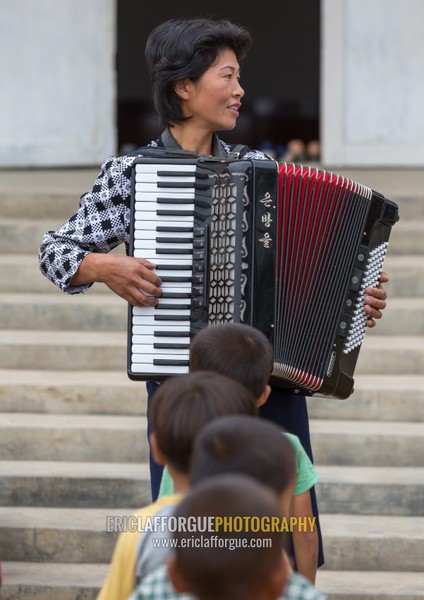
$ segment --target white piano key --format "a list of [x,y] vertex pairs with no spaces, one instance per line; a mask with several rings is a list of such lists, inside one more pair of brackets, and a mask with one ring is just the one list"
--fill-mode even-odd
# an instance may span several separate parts
[[133,320],[137,319],[137,324],[140,325],[149,326],[153,330],[157,329],[159,325],[160,326],[166,328],[173,325],[181,325],[190,326],[190,316],[184,316],[184,320],[171,319],[166,321],[164,320],[155,320],[154,315],[146,314],[139,314],[133,317]]
[[[178,268],[172,269],[168,268],[171,266],[168,262],[157,263],[157,268],[155,271],[158,277],[192,277],[193,271],[193,264],[184,266],[179,264],[178,261],[174,261],[175,265]],[[164,266],[164,268],[161,267]]]
[[186,293],[191,295],[192,288],[190,282],[164,282],[161,287],[163,293]]
[[[161,234],[169,233],[170,234],[178,234],[181,230],[181,223],[177,222],[171,218],[167,219],[163,218],[160,223],[142,220],[135,221],[134,226],[134,230],[140,230],[148,232],[152,231]],[[179,228],[179,231],[171,231],[167,232],[159,231],[159,228],[165,228],[163,227],[174,228]],[[182,226],[187,229],[190,228],[191,231],[183,231],[184,235],[188,234],[193,233],[193,225],[188,224],[189,225]]]
[[157,211],[148,212],[141,214],[140,211],[136,211],[134,215],[135,221],[139,220],[142,222],[153,221],[155,225],[160,225],[164,222],[168,222],[171,218],[174,224],[183,223],[194,224],[194,216],[192,215],[177,214],[171,215],[163,215],[157,214]]
[[131,367],[131,371],[135,374],[141,374],[151,375],[153,380],[155,376],[164,375],[171,375],[188,374],[188,366],[169,366],[153,365],[153,361],[150,363],[138,363],[134,361]]
[[155,212],[159,210],[194,210],[194,202],[186,203],[167,203],[163,202],[161,203],[149,201],[144,202],[140,202],[136,203],[135,209],[140,215],[140,219],[144,213]]
[[155,239],[134,239],[134,248],[157,249],[168,249],[193,250],[193,243],[189,243],[177,242],[173,243],[169,242],[159,242]]
[[169,264],[173,263],[178,264],[178,260],[181,263],[185,260],[187,263],[187,259],[192,255],[187,252],[184,254],[169,254],[165,252],[158,253],[153,249],[148,249],[144,248],[142,249],[136,248],[134,251],[134,256],[148,260],[156,264],[159,259],[165,259]]
[[175,334],[179,334],[183,333],[189,336],[190,334],[190,328],[187,324],[183,323],[179,324],[170,324],[163,322],[159,322],[153,327],[142,323],[143,318],[138,316],[133,316],[133,322],[132,333],[139,335],[148,335],[156,333],[167,332],[174,332]]
[[156,309],[155,314],[155,320],[162,320],[163,317],[174,317],[176,316],[181,317],[185,317],[190,318],[190,309],[182,309],[165,308],[163,309]]
[[163,312],[163,309],[160,309],[161,305],[178,305],[185,306],[191,302],[191,298],[159,298],[158,301],[159,301],[157,307],[153,310]]
[[149,355],[153,355],[158,358],[165,360],[182,360],[186,357],[188,360],[189,353],[189,349],[175,349],[153,348],[153,344],[152,346],[141,344],[132,344],[132,355],[140,355],[140,357],[148,357]]
[[180,174],[174,177],[167,175],[160,174],[156,173],[147,173],[143,175],[139,174],[136,174],[135,181],[136,181],[135,188],[136,190],[141,186],[146,183],[160,183],[169,181],[174,182],[195,183],[195,174],[192,172],[188,172]]
[[[174,194],[185,194],[189,191],[191,187],[190,183],[186,184],[187,187],[165,187],[161,186],[159,182],[139,182],[135,188],[135,200],[143,199],[139,197],[148,192],[159,193],[163,195]],[[192,183],[193,194],[194,196],[194,182]]]
[[[192,271],[193,264],[192,257],[186,256],[179,257],[175,254],[172,259],[167,258],[163,256],[158,257],[158,258],[155,262],[156,265],[160,267],[165,266],[163,267],[167,268],[169,264],[173,268],[169,271],[178,269],[182,271]],[[134,257],[139,258],[144,258],[143,254],[138,250],[134,252]]]
[[135,228],[134,235],[134,239],[139,240],[156,240],[158,237],[161,238],[165,237],[171,239],[175,239],[176,242],[180,241],[181,239],[186,240],[193,242],[193,232],[189,231],[183,232],[185,231],[176,232],[178,231],[157,231],[157,227],[151,228],[151,223],[149,220],[150,228],[143,229],[139,227]]
[[181,172],[186,173],[191,172],[195,173],[196,167],[195,163],[190,163],[188,159],[185,164],[181,164],[153,163],[139,163],[135,165],[136,177],[142,177],[145,175],[153,173],[155,174],[159,171],[168,171]]
[[135,333],[133,329],[132,343],[138,345],[154,347],[155,344],[190,344],[190,336],[188,335],[184,337],[175,335],[176,336],[155,336],[155,332],[147,331],[140,333]]

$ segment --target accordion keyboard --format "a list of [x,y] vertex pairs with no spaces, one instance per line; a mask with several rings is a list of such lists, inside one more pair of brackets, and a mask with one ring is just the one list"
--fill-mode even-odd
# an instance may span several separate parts
[[[141,374],[179,374],[187,372],[189,355],[190,331],[190,313],[193,277],[193,255],[197,252],[202,252],[202,248],[197,249],[194,231],[195,163],[170,165],[144,164],[136,165],[134,187],[135,191],[134,256],[147,259],[157,265],[157,275],[161,277],[163,294],[156,307],[133,307],[131,360],[133,373]],[[197,274],[198,279],[203,275]]]

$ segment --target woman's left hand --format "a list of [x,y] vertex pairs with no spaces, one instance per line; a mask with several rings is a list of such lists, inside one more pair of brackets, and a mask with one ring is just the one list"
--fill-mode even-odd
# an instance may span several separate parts
[[388,275],[384,272],[382,272],[379,281],[378,286],[374,288],[365,288],[365,298],[364,296],[365,305],[364,309],[368,317],[367,326],[371,328],[376,325],[375,319],[381,319],[382,315],[382,311],[386,306],[387,295],[382,285],[384,283],[389,281]]

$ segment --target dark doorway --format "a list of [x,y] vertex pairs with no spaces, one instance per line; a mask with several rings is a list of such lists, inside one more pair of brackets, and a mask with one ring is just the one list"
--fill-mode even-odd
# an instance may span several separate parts
[[144,46],[148,35],[155,26],[165,19],[180,16],[211,16],[230,19],[248,28],[253,38],[253,48],[242,66],[242,84],[246,93],[237,126],[233,131],[220,134],[223,139],[231,143],[240,142],[256,148],[267,149],[271,146],[278,152],[282,151],[290,139],[299,138],[305,142],[319,138],[319,65],[320,43],[320,2],[316,0],[283,1],[251,4],[214,0],[213,10],[199,10],[199,3],[192,0],[181,0],[168,7],[165,3],[143,2],[139,0],[117,0],[118,20],[117,69],[118,97],[117,115],[118,125],[118,142],[120,152],[145,144],[156,138],[160,130],[151,102],[149,84],[144,63]]

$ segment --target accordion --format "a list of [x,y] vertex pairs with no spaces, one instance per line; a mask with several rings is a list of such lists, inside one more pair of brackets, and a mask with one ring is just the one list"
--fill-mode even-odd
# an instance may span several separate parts
[[132,379],[160,381],[168,377],[189,372],[189,341],[202,327],[225,322],[245,323],[262,330],[274,347],[274,367],[271,379],[272,385],[301,389],[308,393],[345,398],[353,392],[355,366],[366,329],[367,318],[364,312],[364,289],[377,285],[387,248],[391,229],[398,219],[398,205],[377,192],[349,179],[318,168],[255,159],[225,160],[192,156],[187,158],[146,156],[136,158],[133,164],[131,204],[130,255],[147,259],[156,264],[163,292],[156,307],[129,307],[128,328],[128,376]]

